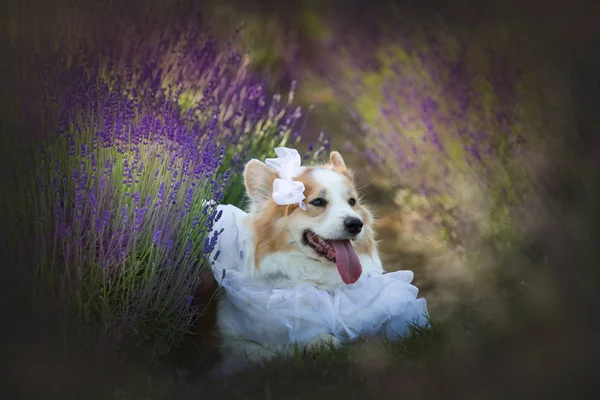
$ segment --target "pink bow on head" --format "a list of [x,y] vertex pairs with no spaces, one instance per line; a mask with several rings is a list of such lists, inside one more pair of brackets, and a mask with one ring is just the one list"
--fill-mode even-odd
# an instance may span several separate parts
[[303,182],[294,181],[293,178],[300,176],[306,169],[306,167],[301,166],[301,157],[297,150],[283,147],[279,147],[274,149],[278,158],[271,158],[265,159],[265,164],[278,172],[279,178],[274,181],[273,186],[273,193],[272,197],[276,204],[283,205],[298,204],[302,210],[306,210],[306,205],[303,200],[305,199],[304,191],[305,189]]

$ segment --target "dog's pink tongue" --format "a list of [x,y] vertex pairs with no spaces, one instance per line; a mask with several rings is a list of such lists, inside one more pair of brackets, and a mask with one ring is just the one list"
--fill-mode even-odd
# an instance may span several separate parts
[[337,267],[340,275],[345,284],[350,284],[355,283],[360,278],[362,271],[362,267],[357,254],[349,240],[335,240],[331,242],[334,247]]

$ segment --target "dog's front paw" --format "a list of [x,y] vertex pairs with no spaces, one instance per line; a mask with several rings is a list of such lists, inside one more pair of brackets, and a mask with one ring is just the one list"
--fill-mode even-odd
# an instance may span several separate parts
[[333,335],[329,334],[319,334],[310,340],[306,345],[304,351],[306,353],[321,351],[333,348],[337,348],[341,347],[341,341]]

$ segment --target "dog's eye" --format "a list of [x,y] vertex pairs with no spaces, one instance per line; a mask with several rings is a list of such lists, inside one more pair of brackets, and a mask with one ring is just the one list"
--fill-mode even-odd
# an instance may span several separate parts
[[321,198],[317,198],[313,200],[309,203],[316,207],[324,207],[327,205],[327,201],[325,199]]
[[353,207],[354,206],[356,205],[356,199],[352,198],[348,200],[348,204]]

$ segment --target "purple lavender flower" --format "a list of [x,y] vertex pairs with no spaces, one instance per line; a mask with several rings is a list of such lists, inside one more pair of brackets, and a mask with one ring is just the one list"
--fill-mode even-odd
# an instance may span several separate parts
[[127,207],[128,206],[124,205],[122,207],[122,224],[123,228],[127,225],[128,211]]
[[95,215],[97,214],[98,210],[98,202],[95,196],[91,191],[89,194],[89,198],[91,203],[92,209],[92,214]]
[[190,239],[188,239],[186,245],[186,251],[185,249],[184,259],[186,259],[186,260],[191,256],[192,248],[192,240]]
[[136,207],[140,207],[141,197],[139,191],[137,192],[135,192],[133,196],[134,206]]
[[103,217],[102,225],[102,229],[106,229],[110,221],[111,214],[110,210],[106,210]]
[[161,240],[161,230],[156,230],[153,235],[152,238],[152,243],[157,246],[160,246]]
[[105,163],[105,176],[110,177],[112,173],[113,165],[110,158],[107,158],[106,162]]
[[135,231],[139,231],[141,227],[143,222],[143,218],[145,213],[147,209],[145,208],[136,208],[135,211],[136,216],[134,229]]
[[155,207],[157,207],[161,205],[165,195],[165,182],[162,182],[159,187],[159,189],[157,195],[157,200],[155,204]]
[[191,230],[195,230],[197,227],[199,223],[200,219],[199,215],[195,215],[191,226]]
[[203,253],[206,254],[210,254],[212,251],[214,247],[214,246],[211,245],[211,240],[208,236],[204,241]]
[[192,202],[194,192],[193,188],[189,188],[186,194],[184,207],[187,213],[188,211],[189,213]]

